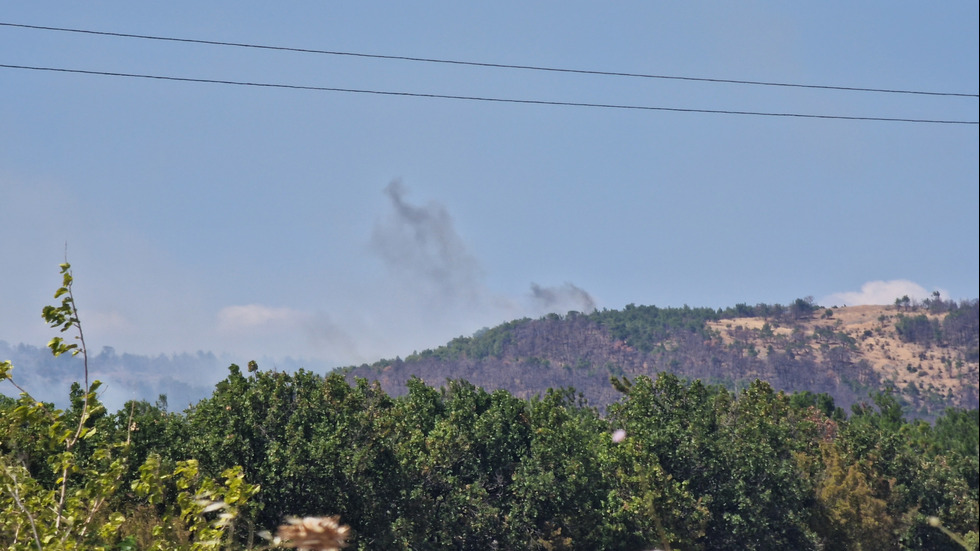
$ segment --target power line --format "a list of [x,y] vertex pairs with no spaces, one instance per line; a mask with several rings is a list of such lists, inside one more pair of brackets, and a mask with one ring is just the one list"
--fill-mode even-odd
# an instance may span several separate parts
[[0,26],[30,29],[150,40],[235,47],[279,51],[379,59],[510,69],[607,76],[733,84],[778,87],[847,91],[938,96],[980,98],[979,94],[857,87],[790,83],[649,74],[577,69],[455,60],[404,56],[374,54],[301,48],[206,40],[111,32],[0,22]]
[[980,121],[897,118],[808,114],[684,108],[592,103],[504,98],[375,90],[240,81],[115,72],[5,64],[0,64],[0,68],[106,76],[186,82],[283,89],[380,95],[520,104],[635,110],[690,113],[717,114],[842,120],[940,124],[963,125],[980,125]]

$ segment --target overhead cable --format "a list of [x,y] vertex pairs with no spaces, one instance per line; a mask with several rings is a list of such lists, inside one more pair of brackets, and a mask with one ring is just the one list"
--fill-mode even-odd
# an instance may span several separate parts
[[1,26],[50,31],[75,33],[138,39],[222,46],[303,53],[391,60],[509,69],[607,76],[687,81],[777,87],[899,94],[980,98],[980,94],[843,86],[821,85],[698,77],[592,70],[483,62],[364,53],[266,45],[136,34],[0,22]]
[[725,110],[591,103],[455,95],[346,88],[239,81],[114,72],[48,67],[0,64],[0,68],[106,76],[186,82],[270,88],[396,96],[519,104],[543,105],[632,110],[757,116],[864,121],[894,122],[963,125],[980,125],[980,121],[947,120],[877,117],[831,115]]

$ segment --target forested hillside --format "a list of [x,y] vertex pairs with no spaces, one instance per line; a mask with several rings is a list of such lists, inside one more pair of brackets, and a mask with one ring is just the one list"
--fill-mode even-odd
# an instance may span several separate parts
[[931,419],[948,407],[978,408],[978,300],[954,302],[936,298],[920,304],[899,300],[896,305],[822,308],[803,298],[790,305],[741,305],[720,311],[708,308],[664,308],[630,305],[623,309],[518,320],[454,340],[445,346],[400,358],[345,369],[350,378],[377,379],[386,391],[396,395],[404,393],[406,381],[414,375],[435,386],[449,379],[464,379],[489,389],[505,389],[518,396],[531,397],[550,387],[575,387],[595,406],[604,407],[619,398],[608,382],[610,375],[653,376],[663,371],[740,390],[760,378],[779,390],[827,393],[845,408],[866,401],[871,393],[893,390],[908,415]]

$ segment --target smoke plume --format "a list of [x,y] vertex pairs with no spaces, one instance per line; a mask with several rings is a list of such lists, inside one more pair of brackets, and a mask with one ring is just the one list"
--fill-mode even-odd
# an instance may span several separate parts
[[535,283],[531,283],[531,294],[535,309],[539,314],[554,313],[564,314],[569,311],[576,311],[586,313],[590,313],[596,310],[596,303],[590,294],[583,289],[571,283],[567,282],[559,287],[543,287]]
[[393,210],[389,216],[375,226],[371,240],[372,249],[379,254],[392,274],[403,283],[439,298],[441,302],[470,304],[479,301],[483,292],[482,273],[478,262],[469,252],[455,229],[452,218],[443,206],[433,201],[421,207],[410,204],[405,200],[406,188],[398,181],[394,181],[383,190],[390,200]]

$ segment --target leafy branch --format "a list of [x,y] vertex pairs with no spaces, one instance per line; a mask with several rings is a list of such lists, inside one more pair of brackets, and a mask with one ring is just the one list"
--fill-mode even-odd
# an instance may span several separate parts
[[[36,400],[10,377],[13,366],[9,361],[0,361],[0,381],[9,380],[22,394],[17,403],[0,408],[0,547],[12,549],[130,549],[134,536],[122,537],[126,524],[148,527],[158,539],[150,548],[165,551],[181,549],[214,549],[231,545],[234,523],[240,509],[258,492],[258,486],[246,484],[240,467],[230,468],[222,472],[223,483],[199,474],[196,460],[180,461],[175,467],[162,468],[159,456],[151,455],[139,470],[140,478],[131,487],[136,496],[160,511],[151,521],[141,521],[126,508],[133,505],[119,492],[129,467],[133,422],[131,409],[125,441],[93,437],[97,428],[94,421],[104,410],[96,395],[101,383],[97,380],[90,382],[87,348],[72,287],[73,279],[70,263],[60,264],[62,283],[53,296],[61,304],[43,307],[42,316],[49,326],[71,336],[52,338],[48,345],[53,355],[82,355],[85,387],[80,393],[72,392],[72,411],[67,413]],[[177,486],[176,501],[164,501],[165,487]],[[40,457],[46,457],[50,475],[35,471]],[[179,532],[191,534],[186,546],[170,537]]]
[[73,329],[76,333],[75,338],[79,343],[67,343],[60,337],[54,338],[47,344],[55,357],[69,352],[74,356],[81,354],[83,359],[84,375],[84,383],[83,402],[77,425],[73,434],[64,434],[65,455],[60,479],[61,483],[55,523],[56,528],[60,526],[63,520],[61,513],[65,501],[68,483],[68,474],[74,462],[71,452],[80,440],[90,435],[95,431],[95,427],[86,427],[86,423],[91,415],[90,400],[94,398],[94,391],[99,385],[89,383],[88,356],[84,336],[72,290],[73,280],[70,264],[66,261],[60,265],[63,285],[54,293],[54,299],[63,298],[60,306],[45,306],[42,311],[42,316],[51,328],[58,328],[63,333]]

